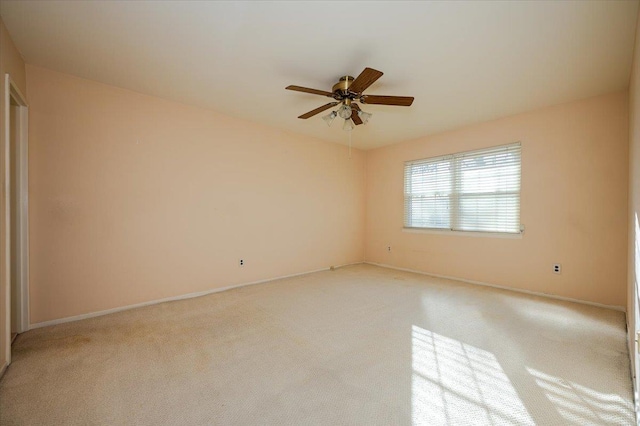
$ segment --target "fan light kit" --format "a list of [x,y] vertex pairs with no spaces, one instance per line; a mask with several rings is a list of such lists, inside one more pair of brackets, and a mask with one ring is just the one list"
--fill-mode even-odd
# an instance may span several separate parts
[[372,104],[398,106],[410,106],[415,98],[411,97],[364,95],[363,92],[384,74],[372,68],[366,68],[355,80],[352,76],[345,76],[340,78],[338,83],[334,85],[331,92],[291,85],[285,89],[329,97],[336,100],[297,117],[301,119],[307,119],[321,112],[339,105],[338,109],[322,117],[329,127],[337,117],[344,119],[343,130],[350,131],[356,126],[368,122],[372,114],[362,111],[356,101],[366,104]]

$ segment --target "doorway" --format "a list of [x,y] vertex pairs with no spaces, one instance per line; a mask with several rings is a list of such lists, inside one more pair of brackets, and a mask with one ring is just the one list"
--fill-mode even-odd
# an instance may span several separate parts
[[7,363],[11,361],[11,345],[17,335],[29,329],[28,249],[28,108],[25,98],[7,73],[5,77],[6,98],[5,103],[5,112],[6,134],[4,150],[5,184],[3,191],[5,204],[3,226],[7,236],[1,250],[5,257],[7,290],[6,297],[6,317]]

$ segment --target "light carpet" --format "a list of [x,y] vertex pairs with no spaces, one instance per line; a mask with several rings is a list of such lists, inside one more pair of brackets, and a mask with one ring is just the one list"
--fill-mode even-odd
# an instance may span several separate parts
[[268,424],[299,425],[601,425],[630,425],[634,423],[629,357],[625,341],[625,317],[621,312],[366,265],[358,265],[232,290],[188,300],[160,304],[81,321],[33,330],[19,336],[13,347],[14,361],[0,382],[0,423],[4,425],[239,425]]

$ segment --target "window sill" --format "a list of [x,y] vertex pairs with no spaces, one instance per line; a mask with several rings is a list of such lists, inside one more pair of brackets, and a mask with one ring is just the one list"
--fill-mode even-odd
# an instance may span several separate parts
[[522,239],[523,235],[523,232],[517,233],[488,232],[476,231],[458,231],[442,229],[424,228],[411,228],[403,227],[402,232],[425,234],[447,235],[454,236],[477,237],[499,238],[508,239]]

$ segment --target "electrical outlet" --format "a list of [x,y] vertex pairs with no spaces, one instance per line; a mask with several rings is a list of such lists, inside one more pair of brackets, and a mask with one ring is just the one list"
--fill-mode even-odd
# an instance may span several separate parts
[[242,267],[244,266],[244,259],[240,259],[239,262],[239,266]]
[[561,264],[553,264],[553,273],[557,274],[561,274],[562,266]]

